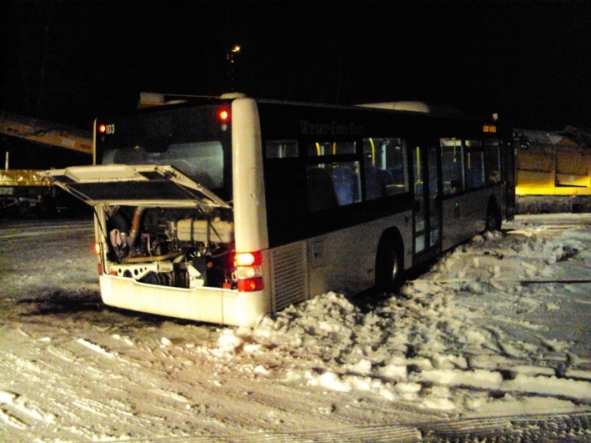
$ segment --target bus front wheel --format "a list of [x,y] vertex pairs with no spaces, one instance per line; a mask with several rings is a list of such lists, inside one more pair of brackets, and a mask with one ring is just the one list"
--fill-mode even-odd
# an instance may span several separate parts
[[404,282],[404,263],[403,246],[401,241],[393,235],[387,235],[381,239],[376,256],[376,267],[375,282],[376,290],[380,293],[397,293]]

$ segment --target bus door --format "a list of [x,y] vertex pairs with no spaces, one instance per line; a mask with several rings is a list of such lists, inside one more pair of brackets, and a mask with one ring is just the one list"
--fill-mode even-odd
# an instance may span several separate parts
[[412,161],[414,184],[414,260],[415,264],[419,263],[438,254],[441,249],[441,213],[442,207],[439,192],[439,176],[440,167],[438,163],[439,155],[437,145],[417,144],[414,149]]

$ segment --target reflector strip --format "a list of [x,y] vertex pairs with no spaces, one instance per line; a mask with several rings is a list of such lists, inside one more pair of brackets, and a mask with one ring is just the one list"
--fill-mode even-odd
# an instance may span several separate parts
[[263,277],[258,277],[249,279],[241,280],[237,280],[237,287],[239,292],[250,292],[262,290],[264,288]]

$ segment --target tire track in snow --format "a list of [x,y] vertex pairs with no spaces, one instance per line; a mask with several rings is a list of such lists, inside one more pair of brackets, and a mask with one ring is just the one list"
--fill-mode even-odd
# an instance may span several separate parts
[[[326,427],[322,430],[291,432],[248,432],[236,433],[228,432],[215,435],[203,435],[126,438],[126,443],[200,443],[223,442],[248,443],[360,443],[364,442],[403,443],[438,443],[446,441],[460,443],[512,443],[532,441],[550,443],[558,442],[581,443],[588,442],[591,437],[591,412],[566,414],[538,414],[526,416],[507,416],[484,418],[467,418],[442,421],[415,422],[392,425]],[[102,441],[116,442],[115,438]]]
[[[289,404],[289,412],[285,412],[285,397],[281,398],[264,388],[265,378],[257,376],[254,371],[245,371],[233,366],[227,367],[225,363],[200,349],[190,348],[189,350],[174,346],[163,349],[158,345],[159,341],[154,340],[140,345],[144,350],[142,359],[135,362],[154,372],[154,367],[150,361],[146,360],[145,355],[151,355],[157,365],[160,361],[158,357],[159,352],[177,366],[179,377],[181,373],[191,373],[192,366],[178,365],[179,361],[189,361],[198,366],[196,373],[207,372],[206,366],[213,375],[211,379],[201,381],[197,384],[192,383],[188,386],[190,393],[185,392],[182,401],[194,400],[196,394],[200,402],[196,409],[206,408],[208,416],[219,416],[219,421],[227,425],[229,415],[241,428],[252,428],[254,423],[260,425],[267,417],[271,421],[288,421],[314,423],[321,425],[326,423],[327,417],[317,411],[326,407],[325,395],[320,395],[323,401],[315,407],[309,401],[299,401],[295,397]],[[168,397],[176,398],[183,387],[179,386],[175,392],[165,393]],[[337,423],[345,425],[347,421],[332,417]],[[162,394],[162,390],[155,386],[151,389]],[[275,385],[273,389],[285,389],[285,387]],[[226,399],[222,403],[218,399]],[[172,366],[165,370],[171,371]],[[244,411],[251,411],[247,415]],[[288,390],[285,395],[289,396]]]

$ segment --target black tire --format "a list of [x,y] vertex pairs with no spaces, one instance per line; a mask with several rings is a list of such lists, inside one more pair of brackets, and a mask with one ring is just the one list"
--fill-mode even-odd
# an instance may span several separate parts
[[488,205],[486,218],[485,222],[485,226],[486,230],[491,231],[500,231],[502,224],[502,215],[495,201],[490,201]]
[[384,234],[380,242],[376,256],[375,288],[380,293],[398,293],[405,280],[404,271],[404,251],[402,243],[397,237],[391,234]]

